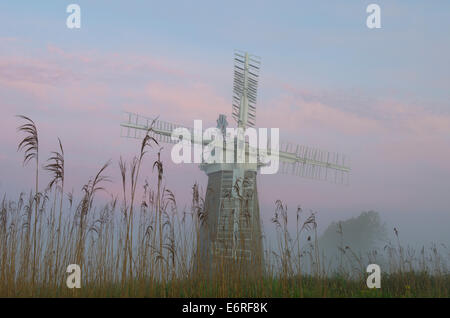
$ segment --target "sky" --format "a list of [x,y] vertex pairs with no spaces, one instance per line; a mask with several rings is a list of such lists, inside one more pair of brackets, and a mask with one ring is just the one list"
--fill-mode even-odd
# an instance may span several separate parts
[[[128,160],[138,153],[139,141],[120,137],[120,125],[123,110],[191,127],[195,119],[202,119],[205,126],[214,127],[219,114],[226,114],[230,124],[234,124],[231,115],[233,52],[238,49],[260,56],[262,63],[256,115],[257,127],[280,128],[280,138],[295,143],[343,153],[351,158],[350,185],[344,186],[283,175],[260,175],[258,182],[262,219],[268,232],[276,200],[280,199],[287,204],[294,219],[297,205],[317,212],[319,228],[323,230],[330,222],[348,218],[368,210],[378,211],[390,228],[397,227],[401,237],[410,242],[450,242],[450,40],[450,2],[434,1],[432,6],[423,1],[163,1],[4,1],[0,2],[0,192],[12,197],[21,191],[29,191],[33,184],[33,166],[22,167],[23,154],[16,152],[20,136],[15,129],[21,123],[14,115],[22,114],[32,118],[38,126],[42,159],[58,148],[57,137],[61,138],[66,154],[67,184],[79,194],[82,186],[108,159],[113,160],[108,172],[114,182],[107,186],[111,194],[120,192],[118,161],[121,155]],[[170,158],[170,145],[164,145],[162,156],[165,167],[165,184],[174,191],[180,207],[188,205],[192,184],[197,181],[205,190],[208,177],[194,164],[174,165]],[[81,6],[81,29],[68,29],[66,8],[72,2]],[[373,2],[381,7],[381,29],[368,29],[366,7]],[[144,175],[153,180],[152,162],[157,158],[154,150],[147,155]],[[46,186],[46,174],[42,171],[41,188]]]

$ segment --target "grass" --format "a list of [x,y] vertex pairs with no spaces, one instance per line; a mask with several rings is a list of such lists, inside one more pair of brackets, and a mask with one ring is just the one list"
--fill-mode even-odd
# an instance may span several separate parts
[[[447,255],[436,246],[416,252],[403,247],[398,239],[395,244],[390,244],[377,254],[372,251],[366,258],[347,247],[340,247],[340,267],[332,267],[325,256],[321,255],[314,212],[306,214],[299,208],[295,215],[295,234],[288,231],[289,215],[287,207],[280,201],[276,201],[273,222],[277,235],[276,243],[273,248],[266,244],[264,270],[253,275],[237,270],[244,260],[239,260],[228,269],[223,270],[229,263],[222,259],[215,264],[221,268],[208,276],[196,269],[196,248],[203,221],[207,212],[197,184],[192,187],[192,203],[189,210],[180,211],[174,195],[163,183],[164,171],[156,140],[151,137],[151,127],[142,141],[137,156],[128,163],[121,158],[118,164],[121,173],[122,193],[100,207],[94,202],[98,193],[105,190],[110,180],[106,174],[112,164],[108,160],[82,188],[80,201],[75,202],[74,192],[64,193],[64,151],[62,142],[58,139],[59,149],[52,153],[42,169],[50,175],[50,182],[44,190],[38,188],[38,178],[41,171],[38,158],[39,150],[37,127],[31,119],[21,116],[26,123],[18,128],[25,135],[18,148],[24,151],[24,164],[35,160],[36,185],[28,195],[23,193],[15,200],[9,200],[4,196],[0,206],[0,296],[5,297],[450,297],[450,278]],[[367,289],[365,267],[370,262],[376,262],[382,252],[385,262],[380,289]],[[74,263],[80,265],[82,273],[82,289],[70,289],[66,287],[67,266]],[[141,172],[145,170],[144,157],[152,155],[157,156],[152,166],[156,176],[153,188],[147,178],[140,186]],[[144,191],[141,199],[136,198],[139,185]]]

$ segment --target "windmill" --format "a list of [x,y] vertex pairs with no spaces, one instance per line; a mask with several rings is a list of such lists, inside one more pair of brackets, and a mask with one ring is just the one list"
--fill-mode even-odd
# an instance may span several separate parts
[[[233,141],[235,149],[244,149],[246,156],[252,151],[256,151],[256,162],[212,163],[202,162],[199,167],[208,175],[208,184],[205,199],[206,222],[202,223],[197,248],[197,264],[207,270],[220,260],[244,260],[251,272],[263,264],[263,249],[256,177],[260,168],[266,164],[260,148],[252,149],[242,135],[238,134]],[[350,170],[343,155],[289,143],[281,143],[278,153],[281,173],[320,180],[327,180],[339,183],[347,183]],[[255,126],[257,90],[260,66],[260,58],[237,50],[234,55],[234,71],[232,115],[241,131]],[[150,118],[127,112],[125,120],[121,124],[123,137],[142,139],[152,124],[151,135],[162,143],[178,143],[171,137],[174,130],[183,126],[156,119]],[[224,134],[228,125],[225,115],[220,114],[216,125]],[[192,138],[191,143],[205,145],[210,141]],[[223,144],[223,154],[230,150]],[[277,151],[272,147],[268,147],[269,152]],[[193,129],[187,128],[190,132],[195,133]]]

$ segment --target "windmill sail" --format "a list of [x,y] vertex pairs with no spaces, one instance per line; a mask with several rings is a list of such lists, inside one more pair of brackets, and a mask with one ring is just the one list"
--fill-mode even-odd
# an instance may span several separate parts
[[[152,129],[149,133],[150,136],[155,138],[158,142],[171,143],[177,143],[179,140],[171,140],[172,131],[177,128],[184,128],[188,129],[192,137],[194,129],[185,127],[184,126],[160,120],[157,118],[151,118],[139,115],[134,113],[128,112],[124,112],[124,119],[120,125],[122,129],[121,130],[121,137],[134,138],[142,140],[151,126]],[[192,139],[193,144],[195,139]]]
[[256,109],[257,91],[260,65],[260,61],[259,57],[236,51],[234,59],[234,73],[232,111],[233,118],[235,119],[239,127],[254,127],[256,118]]
[[280,164],[280,172],[284,174],[289,174],[297,176],[319,180],[325,180],[340,184],[349,184],[349,174],[351,170],[348,164],[348,158],[342,154],[331,152],[305,146],[291,144],[291,143],[284,142],[280,146],[279,156]]

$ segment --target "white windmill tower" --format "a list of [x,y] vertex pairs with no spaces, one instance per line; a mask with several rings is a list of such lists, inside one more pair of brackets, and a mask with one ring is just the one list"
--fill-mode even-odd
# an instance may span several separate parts
[[[264,154],[261,148],[251,148],[241,132],[255,125],[257,89],[260,65],[260,58],[236,50],[234,60],[233,110],[232,115],[240,129],[232,141],[235,153],[240,154],[239,149],[244,149],[244,162],[236,160],[232,163],[201,163],[200,167],[208,176],[208,183],[205,200],[205,213],[206,217],[200,231],[200,237],[197,247],[197,263],[207,270],[218,261],[229,260],[243,260],[251,265],[249,269],[254,270],[263,264],[262,232],[260,220],[256,176],[261,166],[265,165]],[[280,172],[308,178],[333,181],[337,183],[347,183],[350,170],[346,163],[345,156],[313,148],[286,143],[282,143],[278,153],[281,166]],[[171,137],[173,130],[182,126],[126,112],[126,119],[121,123],[123,136],[142,139],[153,123],[151,135],[161,142],[176,143]],[[227,123],[225,115],[220,114],[216,126],[225,134]],[[210,140],[199,140],[193,137],[191,142],[203,145],[209,144]],[[256,154],[257,162],[248,162],[249,155],[253,150]],[[223,154],[230,150],[224,144],[222,150]],[[272,153],[275,149],[269,146],[267,150]],[[187,129],[194,134],[193,129]]]

